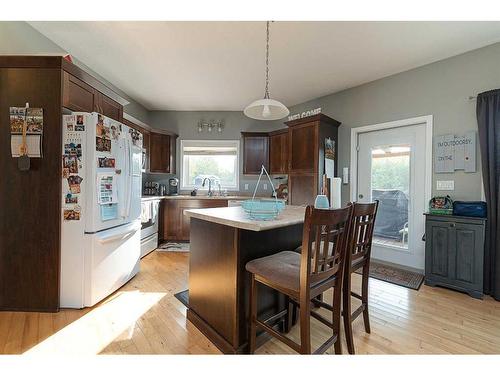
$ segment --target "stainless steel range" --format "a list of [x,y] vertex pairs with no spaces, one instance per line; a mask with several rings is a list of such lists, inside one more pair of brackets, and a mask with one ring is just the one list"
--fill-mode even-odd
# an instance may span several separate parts
[[154,250],[158,247],[158,229],[159,209],[160,199],[148,199],[146,200],[142,200],[141,205],[141,257],[145,256]]

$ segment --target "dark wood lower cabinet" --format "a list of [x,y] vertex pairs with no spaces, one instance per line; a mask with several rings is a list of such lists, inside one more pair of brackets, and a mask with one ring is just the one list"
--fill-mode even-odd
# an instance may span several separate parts
[[[248,353],[248,331],[250,275],[245,269],[245,264],[251,260],[286,250],[294,251],[302,242],[303,223],[264,231],[250,231],[193,218],[191,224],[192,229],[190,247],[189,288],[189,308],[187,314],[188,319],[198,328],[224,353]],[[274,315],[285,308],[285,299],[283,295],[263,285],[259,285],[258,315],[261,320]],[[261,334],[258,340],[264,340],[267,335]]]
[[161,229],[160,238],[169,241],[190,241],[190,219],[184,215],[185,210],[201,208],[206,208],[227,207],[228,203],[227,199],[209,199],[211,198],[189,199],[176,198],[172,199],[164,199],[162,202],[162,220],[163,224]]

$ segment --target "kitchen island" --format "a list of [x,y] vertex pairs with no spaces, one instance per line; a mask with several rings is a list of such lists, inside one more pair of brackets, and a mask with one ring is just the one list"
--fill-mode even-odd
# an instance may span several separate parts
[[[248,218],[241,207],[228,207],[186,210],[185,215],[191,218],[191,225],[189,283],[189,308],[187,314],[188,319],[196,326],[224,353],[243,353],[247,351],[248,331],[250,275],[245,269],[245,264],[251,260],[287,250],[293,251],[301,244],[305,207],[287,206],[277,219],[270,221],[256,221]],[[259,286],[259,318],[264,319],[282,310],[285,306],[285,297],[264,286]]]

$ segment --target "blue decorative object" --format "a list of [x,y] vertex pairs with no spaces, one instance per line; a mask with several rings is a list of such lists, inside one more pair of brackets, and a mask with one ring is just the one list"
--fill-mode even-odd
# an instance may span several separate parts
[[241,206],[251,219],[256,220],[273,220],[284,210],[285,204],[283,201],[275,199],[252,199],[250,200],[246,200],[241,203]]
[[330,207],[328,197],[325,195],[317,195],[317,196],[315,200],[314,207],[318,209],[329,209]]
[[487,214],[487,209],[486,202],[480,201],[453,201],[453,214],[458,216],[477,217],[486,218]]
[[[249,218],[256,220],[274,220],[281,212],[285,207],[285,202],[276,198],[276,194],[274,186],[268,173],[264,166],[262,165],[260,174],[253,194],[252,199],[243,201],[241,205],[244,211],[248,214]],[[274,199],[255,199],[255,197],[261,178],[264,173],[266,174],[269,180],[271,186],[273,190]]]

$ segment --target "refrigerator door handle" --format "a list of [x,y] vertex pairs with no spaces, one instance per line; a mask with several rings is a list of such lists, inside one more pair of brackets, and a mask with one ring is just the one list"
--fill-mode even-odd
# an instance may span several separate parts
[[132,186],[132,158],[133,158],[131,141],[128,137],[127,140],[127,169],[128,167],[127,174],[127,200],[126,213],[126,217],[129,217],[130,213],[131,204]]
[[119,240],[124,240],[131,236],[135,233],[140,229],[140,226],[136,225],[134,225],[134,226],[128,229],[127,231],[119,233],[115,233],[108,235],[104,236],[100,236],[98,239],[99,243],[103,244],[113,242]]

